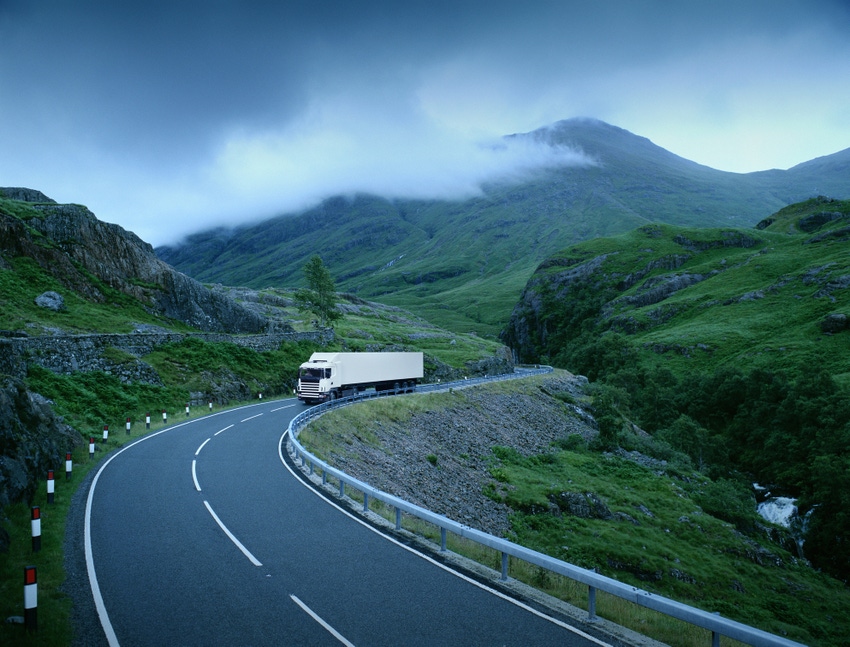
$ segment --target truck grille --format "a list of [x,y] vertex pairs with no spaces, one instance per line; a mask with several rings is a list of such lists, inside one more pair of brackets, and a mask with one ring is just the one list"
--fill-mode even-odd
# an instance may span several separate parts
[[303,396],[311,397],[315,397],[319,395],[319,383],[302,382],[300,394]]

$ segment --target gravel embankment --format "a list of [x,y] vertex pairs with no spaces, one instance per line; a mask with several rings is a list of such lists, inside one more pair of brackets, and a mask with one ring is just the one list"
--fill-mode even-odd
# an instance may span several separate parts
[[580,434],[587,440],[597,433],[589,416],[576,407],[565,403],[551,394],[569,393],[577,400],[582,396],[586,382],[584,378],[560,371],[555,374],[518,382],[516,392],[504,393],[484,387],[457,390],[451,395],[455,402],[443,409],[414,414],[412,419],[400,424],[377,420],[371,430],[379,440],[379,447],[368,444],[353,435],[330,458],[330,463],[352,476],[377,488],[477,529],[503,537],[509,528],[508,507],[485,496],[483,492],[486,484],[504,487],[489,474],[493,446],[511,447],[524,456],[548,452],[553,442],[570,434]]

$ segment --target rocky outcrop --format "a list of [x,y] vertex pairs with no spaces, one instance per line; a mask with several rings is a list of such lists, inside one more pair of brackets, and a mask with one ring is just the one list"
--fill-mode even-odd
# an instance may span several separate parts
[[[269,331],[270,322],[257,313],[245,308],[222,293],[213,291],[191,278],[177,271],[156,257],[151,245],[117,225],[100,221],[85,207],[72,204],[55,204],[42,194],[27,189],[2,189],[7,197],[29,199],[31,208],[41,215],[25,220],[0,212],[0,257],[28,256],[68,288],[95,302],[103,302],[107,299],[99,282],[135,298],[153,311],[201,330],[238,333],[255,333]],[[276,323],[278,332],[286,332]]]
[[56,204],[56,202],[48,197],[40,191],[22,187],[0,187],[0,195],[6,199],[22,201],[32,203],[47,203]]
[[45,479],[49,469],[64,470],[64,454],[83,442],[80,434],[55,415],[48,402],[39,395],[28,392],[22,381],[9,377],[1,377],[0,382],[0,509],[13,501],[31,500],[38,479]]

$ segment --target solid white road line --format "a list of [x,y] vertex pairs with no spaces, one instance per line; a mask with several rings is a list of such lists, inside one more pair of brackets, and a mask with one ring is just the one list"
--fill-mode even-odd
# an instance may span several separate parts
[[236,537],[232,534],[215,513],[208,502],[204,500],[204,504],[215,521],[228,537],[255,566],[262,566],[262,563],[258,561]]
[[289,430],[282,434],[278,444],[278,451],[279,459],[292,476],[308,490],[353,520],[385,539],[455,576],[522,609],[586,639],[602,647],[613,647],[608,643],[604,642],[569,624],[535,609],[524,603],[463,574],[417,550],[400,542],[391,536],[382,532],[358,516],[341,507],[324,492],[312,487],[298,476],[286,462],[283,455],[283,448],[284,440]]
[[314,612],[296,596],[290,593],[290,598],[319,624],[336,638],[340,643],[349,647],[354,647],[354,645],[344,637]]

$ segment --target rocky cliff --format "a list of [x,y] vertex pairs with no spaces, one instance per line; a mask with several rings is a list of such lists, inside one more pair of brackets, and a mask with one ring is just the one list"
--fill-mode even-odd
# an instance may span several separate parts
[[[16,379],[5,377],[0,380],[0,509],[12,502],[23,500],[30,501],[39,478],[46,479],[48,469],[54,469],[57,475],[64,471],[64,455],[83,442],[80,434],[55,416],[48,402],[39,396],[28,392],[22,382]],[[0,552],[4,551],[8,536],[0,532]]]
[[4,257],[23,256],[31,258],[54,276],[65,287],[78,293],[95,302],[103,302],[105,297],[94,278],[111,287],[135,298],[154,311],[203,331],[213,332],[252,333],[269,331],[270,323],[266,318],[243,307],[225,295],[211,290],[159,260],[149,244],[117,225],[100,221],[86,207],[72,204],[58,204],[37,191],[18,188],[0,188],[0,196],[25,202],[39,217],[20,218],[0,211],[0,267],[9,267]]

